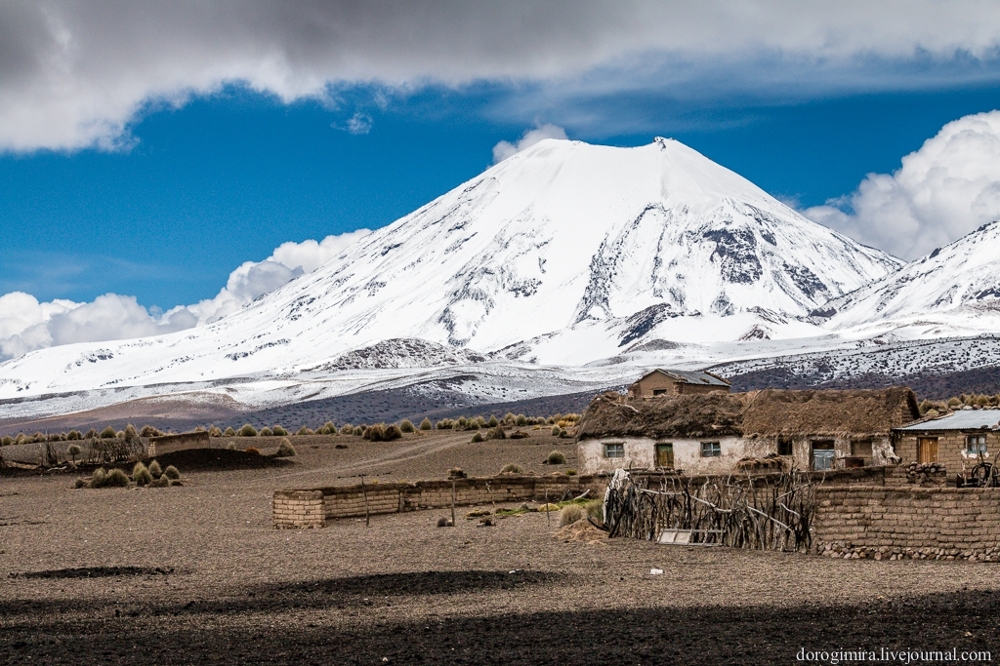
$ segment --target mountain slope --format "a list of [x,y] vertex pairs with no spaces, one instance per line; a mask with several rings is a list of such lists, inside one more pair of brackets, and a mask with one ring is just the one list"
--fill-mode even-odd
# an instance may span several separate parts
[[613,148],[566,141],[544,141],[498,165],[389,226],[372,233],[323,266],[250,304],[242,311],[206,327],[160,337],[111,343],[73,345],[34,352],[0,366],[0,397],[169,382],[196,382],[235,377],[292,379],[307,371],[333,373],[370,368],[366,350],[401,367],[419,367],[422,348],[433,365],[467,358],[447,346],[544,363],[581,364],[614,355],[621,346],[639,343],[682,317],[693,325],[672,328],[679,334],[720,340],[768,336],[780,327],[809,328],[793,319],[898,267],[898,261],[803,218],[743,178],[674,140],[660,139],[639,148]]
[[915,326],[955,328],[994,331],[1000,318],[1000,221],[993,221],[954,242],[904,266],[899,270],[829,303],[821,309],[828,319],[826,327],[837,330],[855,327],[879,327],[891,323],[897,326]]

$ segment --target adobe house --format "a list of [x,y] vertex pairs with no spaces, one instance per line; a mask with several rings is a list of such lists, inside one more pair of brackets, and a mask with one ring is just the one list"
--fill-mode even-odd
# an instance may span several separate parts
[[674,469],[691,475],[731,473],[753,459],[788,469],[819,470],[848,466],[881,465],[899,461],[893,450],[893,429],[920,418],[915,396],[907,387],[880,390],[825,390],[789,391],[772,389],[745,393],[717,393],[634,399],[615,393],[605,393],[591,402],[578,425],[577,446],[581,474],[590,474],[617,469]]
[[1000,449],[1000,409],[980,409],[967,408],[939,417],[925,419],[898,428],[894,431],[897,437],[896,452],[905,463],[916,461],[921,463],[938,462],[943,463],[948,471],[956,474],[970,469],[982,459],[995,465],[996,452]]
[[663,369],[655,369],[639,379],[628,388],[629,398],[650,398],[663,395],[679,395],[704,394],[718,392],[728,393],[730,389],[730,382],[713,374],[702,371],[687,371]]

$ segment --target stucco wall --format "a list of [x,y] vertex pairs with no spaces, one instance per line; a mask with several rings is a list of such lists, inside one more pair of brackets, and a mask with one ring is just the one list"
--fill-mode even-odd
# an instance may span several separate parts
[[[668,443],[673,444],[674,468],[689,474],[702,474],[725,473],[732,471],[736,463],[743,457],[764,455],[771,450],[765,441],[748,441],[735,437],[693,439],[613,438],[615,437],[584,440],[578,443],[578,462],[581,474],[592,474],[600,472],[610,472],[619,468],[650,469],[655,467],[655,444]],[[623,442],[625,454],[624,458],[604,458],[604,444]],[[701,457],[701,443],[719,441],[721,455],[717,457]]]

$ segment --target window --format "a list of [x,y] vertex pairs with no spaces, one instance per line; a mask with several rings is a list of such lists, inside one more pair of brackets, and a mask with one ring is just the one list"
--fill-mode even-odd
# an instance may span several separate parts
[[620,442],[615,443],[608,443],[604,444],[604,458],[624,458],[624,443]]
[[986,434],[980,434],[978,435],[967,435],[967,446],[966,451],[971,454],[987,454],[986,441]]
[[791,438],[785,438],[783,437],[778,439],[778,455],[783,456],[788,456],[793,455],[793,449],[792,442]]
[[653,395],[656,396],[666,395],[667,393],[667,389],[653,389]]
[[720,442],[701,442],[701,457],[719,457],[721,454],[721,447]]

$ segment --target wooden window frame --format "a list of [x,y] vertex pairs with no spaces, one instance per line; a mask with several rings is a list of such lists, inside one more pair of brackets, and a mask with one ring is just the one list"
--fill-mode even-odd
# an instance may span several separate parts
[[[624,446],[624,442],[610,442],[603,444],[603,454],[605,459],[621,459],[625,457]],[[611,455],[612,450],[621,453],[617,455]]]
[[721,457],[721,441],[704,441],[700,443],[701,447],[700,452],[700,457]]

